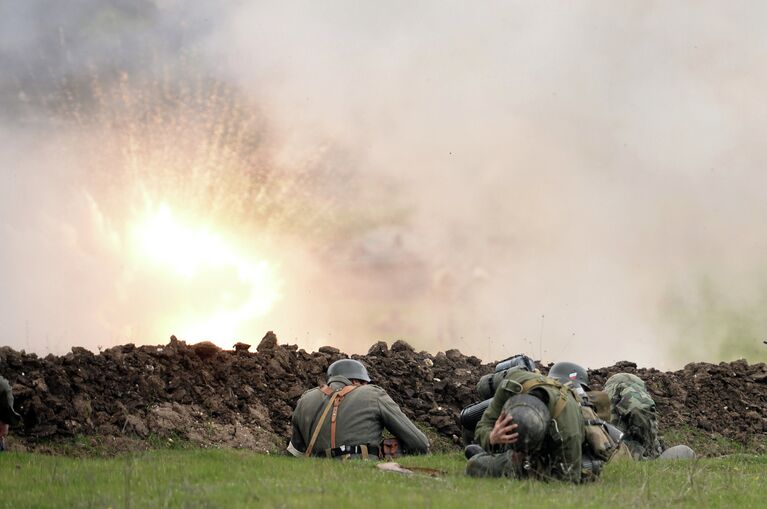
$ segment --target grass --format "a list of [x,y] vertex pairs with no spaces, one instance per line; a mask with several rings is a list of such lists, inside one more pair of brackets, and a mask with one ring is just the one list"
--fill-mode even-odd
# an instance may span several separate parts
[[719,456],[737,454],[759,453],[764,454],[767,450],[767,439],[762,435],[756,435],[751,437],[748,443],[743,443],[720,436],[712,436],[702,430],[689,426],[680,426],[663,430],[662,438],[667,446],[678,444],[687,444],[701,456]]
[[375,508],[531,507],[540,508],[693,507],[697,509],[740,507],[767,508],[767,456],[738,456],[682,462],[617,463],[609,465],[601,480],[595,484],[576,486],[560,483],[521,482],[504,479],[470,479],[463,475],[465,460],[457,453],[401,459],[400,464],[436,468],[446,472],[444,476],[435,478],[419,475],[407,476],[379,471],[371,462],[346,462],[262,455],[244,451],[181,449],[154,451],[108,458],[76,458],[28,453],[0,453],[0,506],[12,508],[36,507],[131,508],[296,507]]

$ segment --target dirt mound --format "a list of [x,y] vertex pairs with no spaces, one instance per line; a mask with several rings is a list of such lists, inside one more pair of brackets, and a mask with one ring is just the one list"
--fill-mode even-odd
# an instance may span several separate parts
[[681,370],[673,372],[663,372],[653,369],[638,368],[634,363],[622,362],[610,367],[591,371],[590,376],[595,386],[601,387],[610,375],[620,372],[627,372],[635,374],[644,380],[657,405],[661,430],[669,427],[688,426],[706,432],[714,438],[723,437],[745,444],[756,436],[767,437],[767,365],[761,363],[750,365],[743,359],[734,362],[717,364],[699,363],[688,364]]
[[[0,349],[0,373],[11,381],[24,425],[14,433],[22,445],[34,447],[38,443],[79,435],[96,435],[108,437],[178,437],[205,445],[224,445],[264,451],[285,444],[290,433],[290,413],[302,392],[321,383],[329,363],[347,356],[329,345],[310,354],[294,345],[279,345],[276,336],[270,331],[252,353],[247,344],[238,344],[233,351],[224,351],[209,342],[190,346],[174,337],[164,346],[121,345],[95,354],[79,347],[60,357],[50,355],[44,358],[6,348]],[[692,426],[712,435],[746,442],[755,435],[767,436],[767,366],[739,361],[726,364],[690,364],[680,371],[665,373],[624,363],[590,372],[596,385],[602,384],[610,374],[621,371],[633,372],[646,380],[658,403],[662,427]],[[386,389],[409,417],[455,442],[461,434],[457,416],[462,407],[477,400],[475,385],[480,376],[493,370],[491,365],[452,349],[435,355],[416,351],[405,342],[399,340],[390,346],[382,342],[373,345],[366,356],[351,356],[365,362],[374,381]]]

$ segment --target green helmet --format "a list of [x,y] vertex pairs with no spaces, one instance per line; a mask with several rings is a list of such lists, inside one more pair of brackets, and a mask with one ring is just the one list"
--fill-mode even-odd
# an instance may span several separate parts
[[506,401],[503,408],[504,412],[512,417],[514,422],[517,426],[516,431],[519,435],[519,440],[510,446],[516,451],[527,453],[534,452],[540,448],[546,435],[551,418],[547,405],[540,399],[532,394],[525,393],[515,395]]
[[334,362],[328,367],[327,374],[328,378],[334,376],[343,376],[349,379],[355,379],[370,382],[370,378],[366,368],[361,362],[351,359],[341,359]]
[[589,390],[589,382],[587,370],[580,365],[570,362],[565,361],[554,364],[549,371],[548,376],[557,380],[562,384],[566,384],[569,382],[573,382],[578,384],[586,390]]

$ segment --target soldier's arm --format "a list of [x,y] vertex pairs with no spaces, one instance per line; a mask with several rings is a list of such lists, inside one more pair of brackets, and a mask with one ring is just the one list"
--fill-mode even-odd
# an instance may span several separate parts
[[484,450],[488,452],[502,452],[506,447],[505,445],[492,445],[490,442],[490,436],[502,411],[504,404],[514,393],[507,388],[508,384],[501,383],[496,391],[494,396],[490,404],[483,414],[475,429],[475,439]]
[[297,420],[298,422],[299,409],[301,405],[301,401],[300,399],[292,415],[291,421],[292,423],[292,435],[287,451],[294,456],[299,456],[306,452],[307,445],[301,432]]
[[408,418],[401,410],[397,404],[382,389],[382,393],[377,399],[378,404],[384,426],[401,442],[408,453],[415,454],[423,454],[428,453],[429,443],[427,438]]
[[0,421],[5,425],[12,425],[14,426],[18,424],[20,420],[20,416],[15,411],[13,406],[14,400],[10,383],[0,375]]

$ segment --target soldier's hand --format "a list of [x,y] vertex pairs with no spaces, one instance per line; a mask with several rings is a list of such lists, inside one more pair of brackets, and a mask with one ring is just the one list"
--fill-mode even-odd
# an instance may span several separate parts
[[0,421],[0,440],[1,440],[7,435],[9,427],[9,425]]
[[513,423],[513,419],[512,416],[505,413],[501,413],[495,423],[489,437],[490,444],[495,445],[502,445],[513,444],[518,440],[519,434],[515,432],[518,425]]

